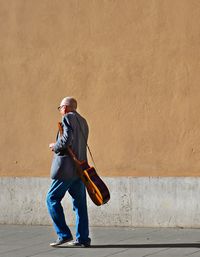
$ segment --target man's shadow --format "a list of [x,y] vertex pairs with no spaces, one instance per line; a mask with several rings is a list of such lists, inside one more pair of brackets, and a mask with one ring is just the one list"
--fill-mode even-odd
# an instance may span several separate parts
[[[198,243],[168,243],[150,244],[104,244],[92,245],[89,247],[85,247],[88,248],[200,248],[200,242]],[[80,248],[80,246],[76,246],[78,247],[73,246],[61,245],[63,246],[58,246],[56,247],[63,248]],[[83,248],[82,246],[81,248]]]
[[159,244],[120,244],[96,245],[91,245],[92,248],[200,248],[200,243],[161,243]]

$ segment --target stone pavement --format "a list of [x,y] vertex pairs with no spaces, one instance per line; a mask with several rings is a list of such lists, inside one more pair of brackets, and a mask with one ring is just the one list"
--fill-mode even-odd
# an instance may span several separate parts
[[[72,256],[77,257],[107,257],[111,256],[118,257],[145,257],[149,256],[154,257],[182,257],[187,256],[196,257],[200,257],[200,229],[196,229],[152,228],[139,228],[117,227],[90,227],[92,242],[92,246],[89,248],[70,248],[65,245],[55,248],[50,247],[49,243],[57,239],[51,226],[37,226],[15,225],[0,225],[0,257],[64,257]],[[72,226],[72,231],[74,234],[74,229]]]

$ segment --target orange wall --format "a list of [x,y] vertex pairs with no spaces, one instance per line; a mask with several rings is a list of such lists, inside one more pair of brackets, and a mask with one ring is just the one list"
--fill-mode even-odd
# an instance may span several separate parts
[[54,140],[57,129],[57,122],[60,118],[56,108],[63,96],[72,95],[77,98],[80,112],[87,118],[90,126],[90,144],[100,175],[109,176],[200,176],[200,118],[198,114],[200,106],[200,74],[200,32],[200,2],[196,0],[117,0],[113,1],[105,0],[88,1],[80,0],[0,0],[0,91],[1,99],[0,140],[1,144],[0,167],[0,176],[48,176],[52,155],[47,145]]

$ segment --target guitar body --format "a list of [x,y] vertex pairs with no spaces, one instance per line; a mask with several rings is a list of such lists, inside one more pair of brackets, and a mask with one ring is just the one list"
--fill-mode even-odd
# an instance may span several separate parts
[[[110,194],[108,188],[98,175],[94,168],[95,167],[90,167],[87,161],[82,161],[78,160],[75,154],[72,150],[70,146],[67,149],[68,154],[70,155],[76,166],[78,174],[81,179],[86,187],[88,193],[92,201],[98,206],[99,206],[108,202],[110,198]],[[62,122],[61,124],[59,121],[58,125],[59,131],[62,136],[63,133]]]
[[82,161],[84,162],[80,162],[79,176],[80,176],[82,180],[86,187],[88,193],[92,201],[98,206],[99,206],[108,202],[110,198],[110,194],[108,188],[98,175],[94,167],[90,167],[87,163],[88,162]]

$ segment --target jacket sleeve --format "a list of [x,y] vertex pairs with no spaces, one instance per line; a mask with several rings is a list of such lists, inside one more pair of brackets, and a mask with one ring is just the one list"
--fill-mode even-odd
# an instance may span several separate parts
[[72,128],[69,122],[69,120],[67,116],[67,115],[63,117],[62,126],[63,124],[63,135],[59,137],[58,138],[56,144],[54,146],[54,151],[55,153],[59,153],[60,151],[65,150],[67,149],[67,145],[68,147],[72,142],[73,137],[71,136],[73,135],[72,132]]

